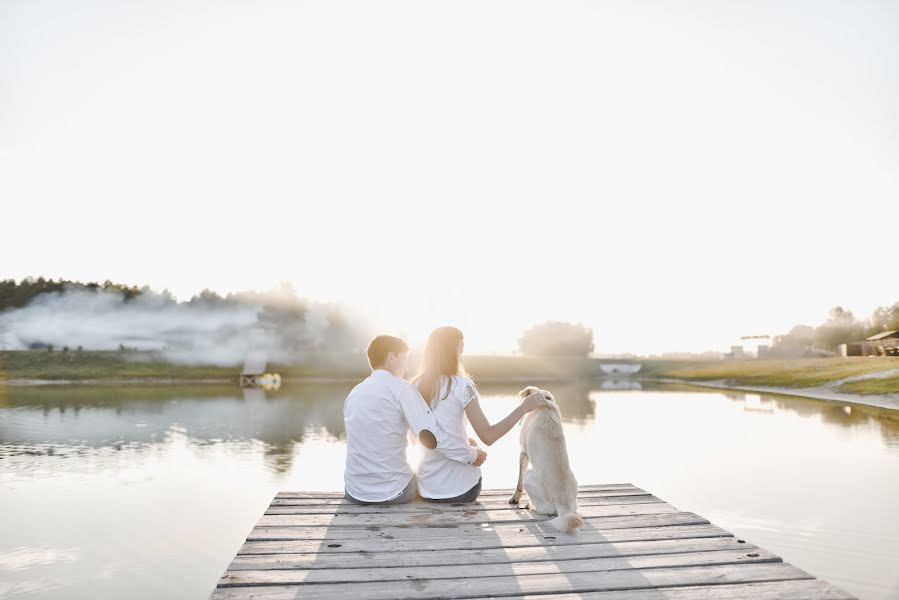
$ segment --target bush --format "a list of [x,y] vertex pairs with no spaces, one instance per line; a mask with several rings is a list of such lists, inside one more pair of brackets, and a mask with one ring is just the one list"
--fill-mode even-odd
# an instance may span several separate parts
[[578,323],[570,323],[554,321],[549,321],[535,326],[527,330],[519,340],[519,348],[523,354],[533,356],[570,356],[585,357],[594,351],[593,331]]

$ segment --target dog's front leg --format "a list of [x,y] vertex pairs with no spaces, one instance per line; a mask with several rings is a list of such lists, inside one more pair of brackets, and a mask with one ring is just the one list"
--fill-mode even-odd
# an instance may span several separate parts
[[529,460],[527,455],[523,450],[520,454],[519,466],[520,468],[517,486],[515,491],[509,502],[511,504],[518,504],[520,500],[523,490],[525,473],[527,469]]

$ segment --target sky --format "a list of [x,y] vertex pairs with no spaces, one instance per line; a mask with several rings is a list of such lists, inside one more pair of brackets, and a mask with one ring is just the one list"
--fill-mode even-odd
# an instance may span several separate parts
[[741,336],[783,333],[796,323],[820,324],[831,307],[841,304],[862,316],[899,299],[894,255],[899,189],[899,3],[888,1],[492,1],[293,1],[5,0],[0,12],[0,278],[35,276],[143,284],[187,298],[206,287],[222,292],[270,288],[289,281],[305,297],[344,304],[382,328],[421,344],[432,327],[452,323],[465,331],[467,351],[509,353],[525,328],[544,320],[578,321],[593,329],[601,353],[725,350]]

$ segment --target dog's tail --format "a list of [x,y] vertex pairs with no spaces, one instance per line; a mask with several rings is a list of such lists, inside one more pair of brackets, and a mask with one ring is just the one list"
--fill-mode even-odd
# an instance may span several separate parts
[[583,520],[581,516],[575,512],[569,512],[560,515],[549,521],[550,525],[557,530],[564,533],[573,533],[577,529],[583,525]]

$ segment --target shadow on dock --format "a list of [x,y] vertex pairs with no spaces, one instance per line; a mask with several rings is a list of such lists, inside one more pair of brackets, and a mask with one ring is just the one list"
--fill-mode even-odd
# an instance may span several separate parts
[[770,552],[736,538],[696,514],[681,511],[629,483],[581,487],[578,506],[586,524],[574,535],[554,531],[543,517],[507,502],[511,490],[485,490],[477,503],[452,505],[418,503],[389,507],[352,505],[336,494],[287,492],[279,493],[248,538],[211,597],[215,599],[250,599],[341,598],[364,599],[517,597],[574,594],[578,597],[637,599],[786,598],[849,599],[845,593],[786,563]]

